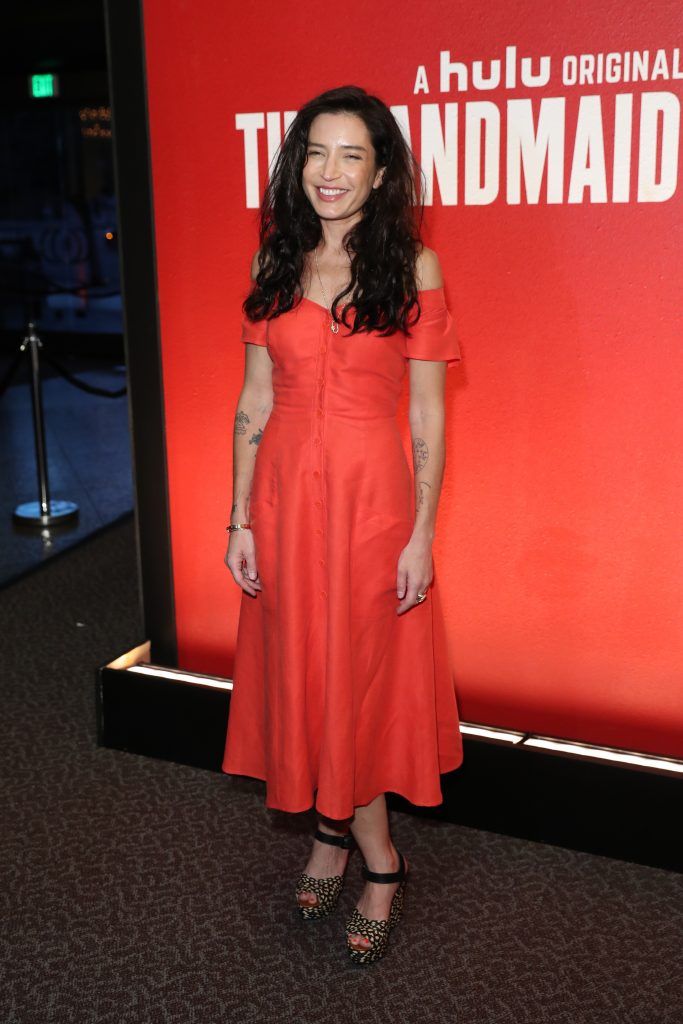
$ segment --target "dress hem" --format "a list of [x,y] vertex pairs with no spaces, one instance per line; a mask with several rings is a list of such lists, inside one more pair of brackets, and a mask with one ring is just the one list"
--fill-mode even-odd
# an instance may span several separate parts
[[[419,801],[410,796],[405,790],[388,787],[379,791],[362,804],[355,805],[351,814],[331,814],[318,806],[314,797],[307,806],[284,806],[278,803],[269,802],[266,794],[265,807],[272,810],[278,810],[287,813],[302,813],[314,809],[320,814],[333,820],[342,821],[352,817],[356,807],[366,805],[383,793],[391,793],[408,801],[416,807],[439,807],[443,802],[443,793],[440,800]],[[222,765],[221,770],[223,774],[240,776],[257,779],[267,784],[267,779],[256,771],[238,771],[234,769],[227,770]],[[464,758],[462,754],[450,767],[438,770],[440,776],[455,770],[462,765]]]

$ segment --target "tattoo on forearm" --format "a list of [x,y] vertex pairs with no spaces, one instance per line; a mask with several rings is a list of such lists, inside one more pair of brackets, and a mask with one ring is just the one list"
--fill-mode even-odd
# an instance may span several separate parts
[[238,410],[235,416],[234,429],[234,433],[237,435],[241,435],[246,434],[246,424],[250,422],[248,415],[243,410]]
[[[249,417],[246,412],[240,410],[235,414],[234,433],[237,435],[246,435],[247,431],[247,425],[251,422]],[[262,439],[263,433],[263,429],[259,428],[257,432],[253,433],[249,439],[248,443],[252,445],[258,445]]]
[[415,438],[413,441],[413,458],[414,468],[416,473],[423,469],[427,462],[429,457],[429,450],[426,441],[422,438]]
[[425,499],[425,493],[422,488],[427,487],[431,489],[431,484],[426,481],[418,481],[418,489],[416,497],[417,509],[421,508],[424,503]]

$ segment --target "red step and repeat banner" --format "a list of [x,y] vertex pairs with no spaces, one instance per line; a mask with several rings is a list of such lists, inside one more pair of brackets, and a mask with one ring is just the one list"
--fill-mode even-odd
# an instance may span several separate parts
[[[678,1],[645,5],[629,0],[550,9],[541,0],[488,4],[351,0],[336,12],[312,2],[229,4],[219,0],[143,0],[179,661],[186,669],[231,675],[240,593],[223,562],[232,492],[232,428],[245,354],[238,327],[257,235],[257,210],[269,164],[298,106],[325,89],[351,82],[377,94],[392,108],[423,168],[428,185],[425,238],[441,257],[449,305],[459,328],[463,362],[448,378],[448,452],[434,555],[443,596],[461,715],[466,720],[683,757],[683,396],[681,160],[682,14]],[[402,407],[406,453],[411,454],[406,393]]]

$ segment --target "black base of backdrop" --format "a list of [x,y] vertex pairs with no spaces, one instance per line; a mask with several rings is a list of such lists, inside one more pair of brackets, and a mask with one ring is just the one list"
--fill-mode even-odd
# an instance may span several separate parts
[[[435,808],[418,808],[396,794],[388,794],[388,805],[394,809],[486,830],[679,872],[683,871],[683,852],[680,842],[674,840],[676,809],[680,799],[680,779],[636,768],[594,762],[493,740],[464,736],[464,761],[460,768],[442,776],[443,804]],[[230,705],[230,690],[104,666],[97,673],[98,743],[107,747],[220,772]]]

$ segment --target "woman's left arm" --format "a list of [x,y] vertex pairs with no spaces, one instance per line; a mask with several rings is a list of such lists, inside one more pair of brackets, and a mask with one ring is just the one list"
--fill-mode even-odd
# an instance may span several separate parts
[[[414,469],[415,515],[413,531],[409,542],[399,558],[397,578],[397,595],[400,601],[396,611],[400,614],[415,604],[418,593],[424,593],[433,578],[432,545],[435,533],[437,511],[445,465],[445,392],[446,362],[420,359],[409,359],[409,382],[410,386],[409,415]],[[418,263],[418,276],[421,288],[429,289],[443,286],[443,279],[438,259],[433,251],[424,249]]]
[[399,557],[397,571],[397,596],[400,602],[396,612],[400,614],[417,604],[417,595],[425,593],[433,578],[432,544],[435,534],[436,517],[445,463],[445,412],[444,393],[446,366],[444,362],[410,359],[410,398],[409,417],[412,440],[415,498],[415,517],[412,535]]
[[415,496],[415,518],[413,536],[431,545],[434,538],[437,511],[445,464],[445,404],[444,397],[446,365],[443,361],[410,360],[410,392],[409,419],[412,441]]

